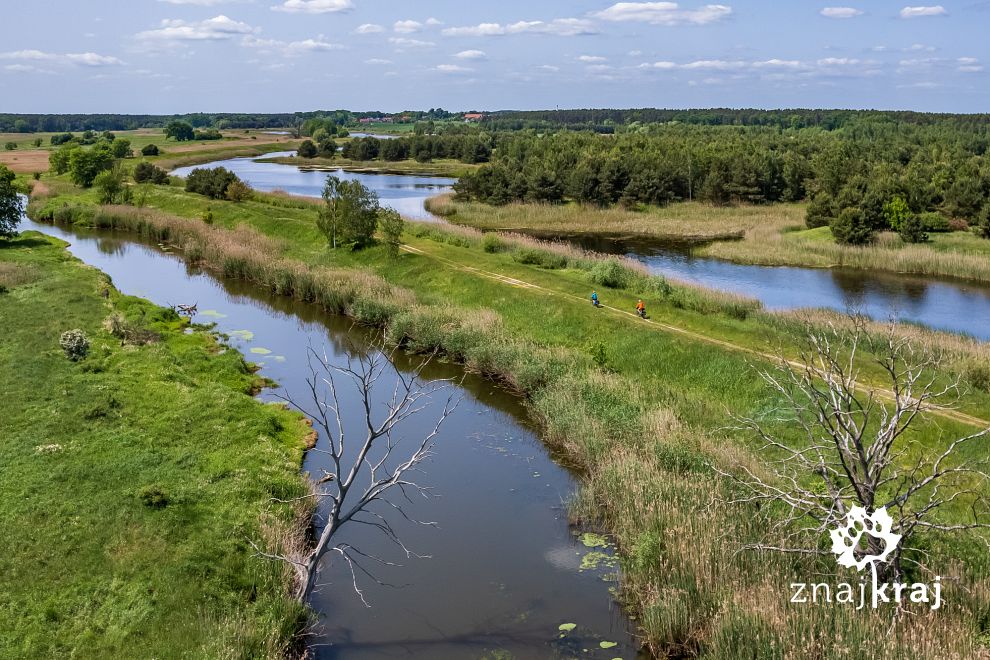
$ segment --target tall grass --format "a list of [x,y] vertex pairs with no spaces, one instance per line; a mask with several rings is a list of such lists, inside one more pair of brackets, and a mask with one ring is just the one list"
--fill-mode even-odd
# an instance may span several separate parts
[[736,294],[710,289],[651,273],[643,263],[627,257],[611,256],[584,250],[567,243],[542,240],[521,234],[507,233],[485,233],[468,227],[422,222],[409,222],[406,229],[414,236],[461,247],[480,250],[490,253],[507,252],[516,262],[551,269],[571,268],[583,272],[592,285],[630,291],[635,294],[669,301],[674,307],[710,314],[721,314],[742,321],[761,308],[761,302]]
[[486,230],[503,231],[525,230],[563,234],[586,233],[612,235],[643,236],[691,241],[740,239],[748,230],[759,226],[797,220],[803,210],[797,205],[783,205],[718,207],[697,203],[679,203],[661,207],[644,207],[637,209],[617,207],[603,208],[575,203],[557,204],[514,203],[503,206],[496,206],[459,200],[451,193],[428,199],[426,205],[428,210],[455,223]]
[[[548,443],[557,448],[586,478],[572,512],[582,522],[599,525],[615,536],[623,555],[622,597],[637,617],[646,645],[660,657],[843,658],[972,658],[987,653],[981,644],[979,622],[986,620],[986,584],[959,567],[959,584],[948,585],[947,607],[935,617],[921,610],[892,622],[888,612],[870,614],[836,606],[797,606],[787,602],[790,581],[819,579],[831,569],[807,560],[736,553],[740,540],[766,536],[774,519],[771,511],[716,503],[727,486],[711,467],[760,469],[759,462],[734,439],[714,436],[684,425],[634,379],[600,370],[590,357],[574,350],[544,347],[508,332],[498,314],[442,305],[421,305],[414,294],[365,271],[312,267],[281,257],[279,242],[245,229],[228,231],[153,211],[123,207],[66,209],[33,203],[34,216],[129,231],[180,247],[188,259],[228,276],[248,279],[277,293],[308,301],[382,329],[387,341],[414,351],[443,354],[525,395]],[[472,230],[413,224],[410,232],[469,249],[512,252],[526,250],[547,252],[590,275],[597,269],[618,269],[608,276],[627,277],[629,287],[646,286],[646,274],[630,264],[512,235],[487,238]]]

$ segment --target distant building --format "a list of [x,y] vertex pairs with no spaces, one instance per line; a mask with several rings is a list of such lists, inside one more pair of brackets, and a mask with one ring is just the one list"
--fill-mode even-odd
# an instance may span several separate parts
[[479,122],[484,120],[486,116],[482,113],[466,113],[463,115],[465,122]]

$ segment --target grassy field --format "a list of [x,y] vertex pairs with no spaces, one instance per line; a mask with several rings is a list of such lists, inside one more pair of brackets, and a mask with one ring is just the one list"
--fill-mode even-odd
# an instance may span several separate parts
[[828,228],[806,229],[804,204],[717,207],[696,203],[682,203],[636,211],[619,208],[601,209],[571,203],[557,206],[526,204],[514,204],[498,207],[471,202],[457,202],[448,195],[429,200],[429,209],[455,223],[486,230],[529,230],[553,234],[590,233],[623,236],[644,236],[665,240],[710,242],[696,247],[695,254],[742,263],[773,266],[840,267],[958,278],[990,283],[990,242],[969,232],[931,233],[929,242],[916,245],[906,244],[895,233],[882,233],[874,244],[863,247],[837,245]]
[[[166,141],[161,129],[138,129],[140,130],[114,132],[115,136],[130,140],[135,155],[139,158],[141,149],[148,144],[156,144],[162,152],[159,157],[151,159],[157,161],[164,167],[172,167],[214,160],[213,156],[223,158],[241,155],[259,155],[266,152],[293,148],[298,142],[290,136],[266,134],[258,130],[241,130],[223,131],[224,140],[182,142]],[[9,141],[14,141],[18,148],[12,151],[0,150],[0,164],[5,164],[17,174],[29,174],[47,172],[48,160],[52,148],[50,143],[51,133],[19,134],[0,134],[0,148]],[[32,142],[38,138],[42,139],[42,145],[36,148]]]
[[[584,486],[573,515],[613,532],[623,555],[623,598],[637,615],[647,644],[659,654],[705,654],[711,657],[970,657],[984,652],[981,623],[989,565],[983,545],[936,537],[926,539],[943,575],[956,577],[948,607],[937,617],[920,615],[900,620],[890,635],[890,620],[835,607],[793,608],[786,603],[791,578],[834,571],[834,567],[797,557],[768,557],[736,552],[741,541],[765,533],[772,519],[752,508],[710,504],[727,486],[710,466],[758,465],[752,437],[725,428],[728,415],[763,415],[780,405],[756,373],[770,364],[767,353],[794,351],[802,327],[791,318],[762,313],[752,303],[662,282],[626,266],[621,286],[597,286],[592,280],[608,261],[514,237],[489,239],[469,230],[428,225],[411,225],[404,239],[409,251],[393,259],[381,247],[358,252],[328,251],[315,226],[314,204],[267,194],[241,204],[208,200],[169,186],[141,192],[146,208],[94,208],[94,196],[57,181],[43,181],[48,192],[33,199],[33,215],[131,231],[180,247],[191,260],[372,325],[384,326],[391,340],[414,350],[437,350],[525,395],[547,441],[584,474]],[[955,417],[930,415],[915,432],[920,447],[937,448],[971,426]],[[952,338],[956,370],[987,358],[983,345]],[[990,419],[990,392],[973,388],[959,405],[964,412]],[[647,298],[655,322],[647,324],[626,314],[639,295]],[[593,310],[585,300],[594,286],[613,310]],[[774,426],[782,437],[796,440],[788,423]],[[198,220],[208,207],[214,216],[212,227]],[[948,519],[965,514],[966,503],[961,501]],[[864,361],[865,381],[878,373]]]
[[[249,394],[260,384],[236,350],[222,351],[212,335],[200,328],[193,331],[172,312],[118,293],[104,275],[72,258],[58,240],[30,233],[0,245],[0,316],[5,320],[0,362],[4,375],[4,403],[0,426],[0,521],[0,658],[108,657],[211,658],[278,657],[289,646],[306,612],[285,597],[290,578],[281,567],[256,559],[247,539],[265,541],[267,531],[286,523],[286,513],[271,509],[270,497],[304,493],[299,471],[306,428],[295,414],[258,402]],[[91,341],[90,355],[77,362],[68,360],[58,345],[61,332],[81,328]],[[107,330],[109,317],[116,318],[118,335]]]

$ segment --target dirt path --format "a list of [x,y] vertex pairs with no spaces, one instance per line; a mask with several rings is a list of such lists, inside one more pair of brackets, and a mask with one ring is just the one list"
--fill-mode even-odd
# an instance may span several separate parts
[[[648,318],[644,320],[632,312],[602,305],[602,309],[609,313],[623,316],[657,330],[668,332],[737,352],[749,354],[779,364],[781,356],[738,345],[731,342]],[[546,288],[533,283],[474,267],[465,265],[453,260],[438,256],[408,245],[403,245],[402,249],[407,252],[435,260],[462,272],[474,274],[519,288],[539,291],[549,296],[556,296],[586,304],[590,304],[586,298],[566,292]],[[928,412],[947,419],[981,428],[990,428],[990,421],[946,407],[929,405]],[[859,386],[864,393],[875,393],[889,400],[893,400],[894,396],[893,392],[882,388],[868,388]],[[787,364],[793,367],[804,368],[804,364],[786,359]]]

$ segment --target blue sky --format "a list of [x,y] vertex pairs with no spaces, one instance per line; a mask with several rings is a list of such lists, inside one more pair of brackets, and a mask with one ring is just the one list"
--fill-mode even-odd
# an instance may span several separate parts
[[4,90],[1,112],[99,112],[162,113],[204,111],[272,112],[330,108],[398,110],[443,107],[451,110],[574,107],[864,107],[956,112],[990,112],[990,1],[874,0],[722,0],[718,3],[500,0],[496,2],[361,0],[34,0],[5,7],[4,38],[0,46],[0,81]]

